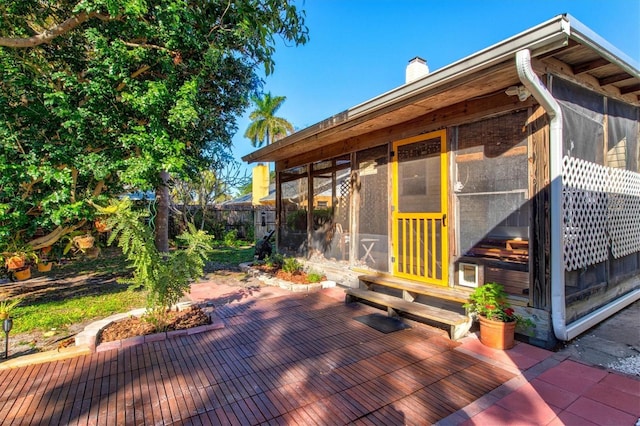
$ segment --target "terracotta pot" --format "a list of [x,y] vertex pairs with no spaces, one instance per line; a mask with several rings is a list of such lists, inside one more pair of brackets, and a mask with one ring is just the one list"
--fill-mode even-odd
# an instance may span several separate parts
[[492,348],[503,350],[512,348],[514,345],[514,339],[516,323],[515,321],[510,322],[494,321],[481,316],[479,317],[480,327],[480,341],[485,345]]
[[39,272],[47,272],[51,271],[52,267],[52,263],[50,262],[40,262],[42,263],[38,263],[37,266]]
[[19,256],[12,256],[6,259],[6,265],[7,269],[11,271],[19,269],[24,267],[25,263],[25,259],[23,257]]
[[90,235],[86,235],[84,236],[79,236],[74,238],[73,240],[76,245],[79,249],[87,249],[93,247],[94,242],[94,238]]
[[25,280],[31,278],[31,269],[29,268],[25,268],[25,269],[14,271],[14,275],[15,279],[20,281]]
[[95,229],[99,232],[102,233],[106,232],[110,230],[110,228],[105,221],[99,220],[101,219],[96,219],[94,222]]

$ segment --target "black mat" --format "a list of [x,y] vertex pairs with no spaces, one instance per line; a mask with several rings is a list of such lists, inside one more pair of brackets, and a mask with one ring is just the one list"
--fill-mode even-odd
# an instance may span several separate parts
[[385,315],[377,313],[356,317],[354,319],[379,331],[386,334],[397,331],[409,328],[411,327],[407,324],[406,324],[399,319],[386,316]]

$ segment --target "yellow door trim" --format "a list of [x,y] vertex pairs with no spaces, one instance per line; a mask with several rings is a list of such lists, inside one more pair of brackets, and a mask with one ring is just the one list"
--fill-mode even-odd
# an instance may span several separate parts
[[[440,130],[425,134],[393,142],[392,149],[395,154],[392,159],[392,238],[394,262],[393,267],[393,275],[438,285],[448,286],[448,191],[448,171],[446,130]],[[404,213],[399,211],[399,179],[398,148],[405,145],[436,138],[440,138],[440,212],[420,212]],[[400,228],[402,229],[403,241],[409,241],[408,247],[405,243],[403,249],[409,253],[400,253]],[[400,270],[400,259],[403,259],[402,265],[407,270]],[[422,244],[422,248],[417,248],[418,239]],[[438,269],[441,274],[436,277]],[[403,260],[408,257],[408,262]]]

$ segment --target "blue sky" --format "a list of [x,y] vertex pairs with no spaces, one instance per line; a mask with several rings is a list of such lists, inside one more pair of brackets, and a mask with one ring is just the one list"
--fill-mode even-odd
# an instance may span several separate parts
[[[433,71],[563,13],[568,13],[633,59],[636,63],[640,63],[640,0],[528,0],[466,0],[462,1],[408,0],[307,0],[296,4],[306,11],[306,23],[309,28],[310,40],[306,45],[295,47],[279,43],[275,55],[275,72],[265,79],[264,90],[287,98],[277,115],[287,119],[298,129],[302,129],[403,84],[406,65],[411,58],[419,56],[427,60],[429,68]],[[237,159],[255,150],[243,135],[249,123],[248,112],[238,122],[238,132],[234,139],[234,154]]]

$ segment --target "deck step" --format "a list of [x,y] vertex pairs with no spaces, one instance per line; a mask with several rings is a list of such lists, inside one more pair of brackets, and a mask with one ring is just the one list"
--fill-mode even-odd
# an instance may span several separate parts
[[378,292],[368,290],[351,288],[345,290],[347,303],[359,300],[366,300],[376,304],[386,306],[390,316],[397,316],[399,312],[403,312],[449,326],[449,335],[452,340],[457,340],[463,337],[471,327],[472,321],[470,317],[459,313],[444,309],[408,301],[403,299]]
[[411,294],[415,297],[415,295],[423,295],[449,301],[463,304],[468,302],[470,291],[456,288],[447,287],[443,287],[405,279],[400,279],[391,277],[371,275],[362,275],[358,277],[360,282],[368,289],[371,290],[371,285],[373,284],[387,287],[402,290]]

